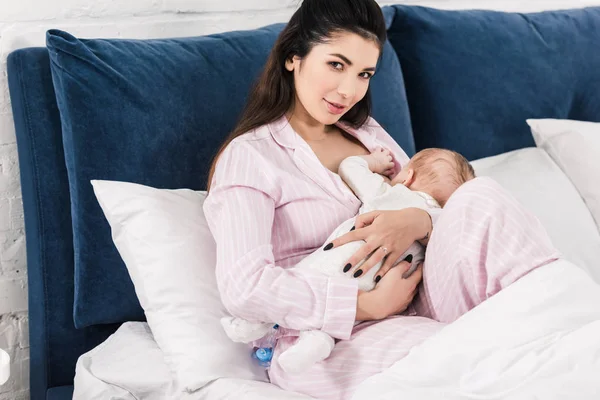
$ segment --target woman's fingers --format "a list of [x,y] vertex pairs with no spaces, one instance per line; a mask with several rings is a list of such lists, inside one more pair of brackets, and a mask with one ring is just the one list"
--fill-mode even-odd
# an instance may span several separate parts
[[[410,265],[409,266],[403,274],[402,278],[403,277],[405,279],[409,278],[415,271],[418,267],[420,265],[414,264]],[[412,260],[412,257],[411,258]]]
[[342,235],[324,246],[324,250],[328,250],[332,248],[340,246],[350,242],[362,240],[366,240],[367,236],[369,235],[369,231],[361,228],[367,227],[372,224],[375,219],[381,213],[378,211],[373,211],[368,213],[362,214],[356,217],[354,226],[349,232]]
[[346,273],[351,271],[353,277],[359,277],[365,273],[369,269],[364,269],[368,260],[364,263],[363,263],[359,269],[355,269],[356,265],[369,256],[374,250],[373,245],[365,243],[359,250],[352,255],[345,266],[343,270]]
[[409,300],[407,307],[407,309],[409,304],[413,301],[415,296],[417,295],[418,291],[418,285],[413,291],[410,296]]
[[[358,229],[371,225],[373,222],[381,213],[380,211],[370,211],[372,212],[365,213],[358,216],[355,221],[355,228]],[[360,238],[363,239],[365,238]]]
[[[374,279],[377,282],[393,267],[401,269],[403,272],[402,279],[406,279],[411,276],[414,271],[407,275],[407,273],[411,270],[412,266],[412,260],[413,256],[411,255],[406,256],[405,259],[394,266],[397,259],[395,254],[391,253],[385,260],[382,266],[378,272]],[[418,268],[418,266],[414,269]]]
[[415,287],[417,287],[421,281],[422,279],[422,269],[423,263],[420,263],[415,271],[407,278],[405,279],[407,280],[414,284]]
[[[384,247],[380,247],[374,250],[370,256],[353,274],[354,277],[357,278],[365,274],[378,263],[384,259],[388,254],[388,250]],[[348,263],[354,266],[353,261],[354,263],[354,258],[350,258],[352,259]],[[362,258],[357,260],[359,263]]]
[[[387,257],[386,257],[382,265],[382,266],[375,277],[375,281],[378,282],[394,265],[394,264],[397,260],[397,256],[398,255],[393,252]],[[405,262],[401,262],[395,267],[401,268],[405,268],[407,263]]]
[[336,248],[347,243],[355,241],[364,240],[365,232],[354,229],[335,239],[331,242],[325,245],[324,250],[329,250],[335,247]]

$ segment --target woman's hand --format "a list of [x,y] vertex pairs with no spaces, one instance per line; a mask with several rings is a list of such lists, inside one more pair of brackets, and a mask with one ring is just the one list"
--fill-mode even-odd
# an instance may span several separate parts
[[[430,235],[432,227],[432,222],[428,213],[422,209],[414,208],[407,208],[402,210],[388,211],[375,211],[363,214],[357,217],[354,230],[339,237],[332,242],[332,248],[354,241],[362,240],[366,242],[347,262],[350,266],[344,270],[356,278],[364,274],[385,257],[385,260],[375,279],[377,281],[386,274],[398,259],[409,247],[415,240],[421,240]],[[357,270],[356,265],[367,256],[372,255]],[[405,273],[406,268],[401,268]]]
[[383,319],[392,315],[399,314],[405,310],[412,301],[417,291],[417,288],[422,278],[422,265],[420,265],[410,277],[405,279],[402,277],[405,270],[410,267],[410,263],[402,262],[393,268],[380,280],[375,289],[369,292],[360,292],[358,298],[356,320],[361,321],[376,320]]

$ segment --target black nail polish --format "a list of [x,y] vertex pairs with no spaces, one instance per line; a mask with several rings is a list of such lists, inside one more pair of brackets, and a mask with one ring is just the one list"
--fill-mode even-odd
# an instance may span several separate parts
[[327,244],[324,248],[324,251],[331,250],[329,249],[333,248],[333,243],[331,243]]
[[356,278],[362,275],[363,271],[361,269],[357,270],[354,274],[353,277]]
[[344,273],[348,272],[351,268],[352,267],[350,263],[346,264],[346,265],[343,270]]
[[355,230],[355,226],[354,226],[349,230],[351,231]]
[[378,283],[380,281],[381,277],[382,276],[377,275],[379,276],[376,276],[375,281],[375,283]]
[[411,263],[413,259],[413,255],[411,254],[408,255],[408,257],[407,255],[403,261],[407,261],[407,262]]

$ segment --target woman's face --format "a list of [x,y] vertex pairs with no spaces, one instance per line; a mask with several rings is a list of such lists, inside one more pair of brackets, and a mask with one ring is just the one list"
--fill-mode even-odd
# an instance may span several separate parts
[[365,96],[379,56],[380,51],[376,43],[353,33],[338,33],[329,39],[327,43],[315,45],[306,57],[301,59],[296,56],[286,61],[286,69],[294,73],[296,96],[296,102],[294,110],[294,117],[307,119],[307,123],[312,124],[316,122],[327,125],[331,125],[335,123],[358,102]]

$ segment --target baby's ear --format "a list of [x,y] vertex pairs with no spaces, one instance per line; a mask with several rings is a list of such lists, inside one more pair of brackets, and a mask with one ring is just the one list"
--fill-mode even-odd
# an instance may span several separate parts
[[414,182],[415,176],[414,171],[412,168],[408,168],[406,171],[406,177],[402,183],[405,187],[410,188],[411,186]]

